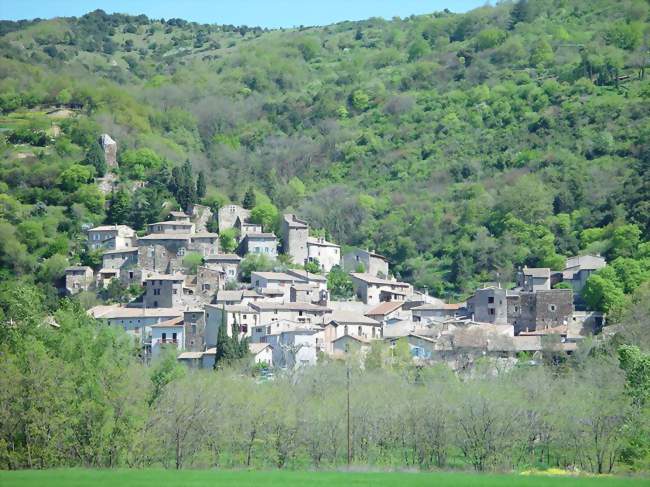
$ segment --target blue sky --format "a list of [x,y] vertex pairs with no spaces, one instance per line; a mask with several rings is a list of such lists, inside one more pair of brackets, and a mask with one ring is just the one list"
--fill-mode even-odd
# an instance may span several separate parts
[[37,17],[48,18],[59,16],[79,16],[92,10],[100,8],[110,13],[116,12],[134,14],[143,13],[152,18],[181,18],[202,23],[212,23],[272,27],[291,27],[301,25],[323,25],[345,20],[360,20],[375,16],[389,18],[396,16],[406,17],[412,14],[428,13],[446,8],[455,12],[463,12],[486,4],[486,0],[297,0],[118,0],[114,1],[72,0],[0,0],[0,19],[7,20],[29,19]]

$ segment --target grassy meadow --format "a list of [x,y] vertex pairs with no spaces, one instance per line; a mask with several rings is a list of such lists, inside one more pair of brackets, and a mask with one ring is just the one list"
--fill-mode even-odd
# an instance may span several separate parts
[[270,472],[250,471],[134,470],[99,470],[62,469],[54,470],[0,471],[0,484],[4,487],[97,487],[120,486],[145,487],[200,487],[205,486],[234,487],[261,487],[272,486],[293,487],[312,486],[327,487],[331,486],[380,487],[386,486],[417,487],[431,486],[442,487],[510,487],[584,487],[590,486],[603,487],[632,487],[648,485],[649,480],[617,477],[563,477],[508,475],[483,475],[459,473],[408,473],[308,472],[274,471]]

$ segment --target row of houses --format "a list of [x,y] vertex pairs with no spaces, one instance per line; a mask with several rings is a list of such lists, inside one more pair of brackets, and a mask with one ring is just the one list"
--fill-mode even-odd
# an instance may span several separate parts
[[[391,278],[388,259],[370,250],[356,249],[342,255],[340,246],[309,234],[309,224],[290,213],[283,216],[279,238],[250,221],[250,211],[235,205],[226,205],[217,212],[219,231],[235,228],[238,240],[237,253],[220,253],[218,234],[207,231],[207,224],[216,216],[206,207],[196,205],[188,212],[170,212],[168,220],[147,225],[148,234],[138,237],[132,229],[121,224],[88,229],[88,248],[102,251],[102,267],[96,271],[86,266],[71,266],[66,272],[65,288],[68,294],[105,287],[114,279],[125,285],[141,286],[142,296],[127,304],[94,307],[89,313],[110,325],[123,327],[140,344],[145,360],[156,355],[165,347],[175,347],[182,361],[193,367],[213,367],[220,327],[225,326],[228,334],[248,339],[254,360],[283,368],[315,364],[321,356],[339,357],[354,350],[365,353],[376,340],[393,347],[400,338],[406,341],[416,362],[442,361],[460,370],[481,356],[509,359],[523,352],[538,353],[544,349],[571,354],[580,338],[595,331],[602,323],[602,317],[576,309],[576,300],[588,275],[602,263],[599,256],[585,256],[569,259],[563,271],[523,268],[518,274],[518,287],[509,291],[497,285],[480,288],[464,303],[447,303],[415,290],[411,284]],[[245,254],[263,254],[273,258],[283,251],[295,265],[319,262],[318,274],[299,268],[284,268],[280,271],[251,271],[250,282],[241,282],[240,263]],[[336,265],[349,272],[355,298],[345,301],[330,300],[326,275]],[[200,254],[202,262],[190,271],[185,260],[190,253]],[[558,282],[570,283],[570,289],[553,289]]]

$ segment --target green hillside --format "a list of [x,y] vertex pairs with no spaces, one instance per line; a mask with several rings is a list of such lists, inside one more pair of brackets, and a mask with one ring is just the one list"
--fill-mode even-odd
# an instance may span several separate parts
[[[188,23],[182,20],[108,15],[99,10],[80,17],[0,24],[0,202],[0,265],[5,276],[24,275],[48,288],[68,262],[89,261],[78,243],[82,225],[107,221],[142,228],[173,206],[200,200],[215,207],[230,201],[239,203],[251,186],[271,228],[277,211],[294,210],[341,244],[368,247],[388,256],[396,275],[439,296],[462,297],[485,280],[510,282],[517,265],[563,267],[563,257],[581,252],[600,252],[610,260],[619,259],[618,269],[634,267],[634,275],[605,275],[598,306],[608,311],[648,277],[650,225],[650,83],[645,77],[650,33],[647,1],[532,0],[481,8],[462,15],[443,12],[388,21],[382,19],[282,30]],[[126,191],[114,195],[109,211],[92,179],[105,169],[91,157],[98,134],[107,132],[119,142],[120,177]],[[180,191],[183,177],[194,177],[202,171],[208,183],[206,196]],[[132,180],[147,180],[149,186],[131,192]],[[173,170],[189,159],[193,171]],[[59,104],[70,110],[47,114]]]

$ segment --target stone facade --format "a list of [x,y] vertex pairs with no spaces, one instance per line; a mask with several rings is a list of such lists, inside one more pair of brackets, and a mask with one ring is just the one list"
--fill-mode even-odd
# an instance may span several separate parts
[[125,225],[106,225],[93,228],[88,231],[88,245],[91,250],[103,249],[114,250],[126,248],[131,248],[135,246],[137,239],[135,231],[131,228]]
[[247,221],[250,216],[250,210],[245,209],[240,206],[231,204],[232,205],[226,205],[218,209],[218,224],[219,232],[228,229],[233,228],[238,217],[243,221]]
[[66,292],[71,295],[77,294],[79,292],[88,290],[92,286],[94,278],[93,270],[87,266],[74,266],[66,268],[65,272],[65,284]]
[[495,287],[486,288],[477,290],[474,295],[467,300],[467,307],[468,313],[472,318],[476,322],[497,324],[504,325],[508,323],[508,305],[506,297],[506,290]]
[[292,214],[284,214],[281,227],[281,235],[283,246],[283,252],[291,257],[294,264],[302,265],[308,260],[308,250],[307,245],[309,234],[309,226],[305,221],[301,220]]
[[99,141],[104,153],[106,163],[109,169],[113,169],[117,168],[118,164],[117,159],[117,145],[116,141],[111,138],[109,134],[102,134]]
[[271,233],[260,233],[252,234],[252,233],[245,236],[239,247],[239,251],[242,255],[249,254],[264,254],[274,260],[277,256],[277,237]]
[[144,279],[145,291],[143,301],[146,308],[177,308],[183,305],[183,290],[184,276],[180,275],[154,275]]
[[571,289],[557,289],[553,290],[541,290],[534,293],[530,292],[523,292],[516,295],[508,296],[507,302],[508,316],[508,324],[513,325],[515,333],[536,331],[568,325],[572,322],[573,308],[573,294]]
[[388,275],[389,269],[389,265],[386,258],[378,254],[364,250],[358,249],[343,255],[343,265],[345,270],[349,272],[356,272],[360,264],[363,266],[364,270],[363,272],[371,275],[386,278]]
[[333,243],[329,242],[322,238],[308,237],[307,246],[308,244],[308,260],[311,262],[318,261],[321,267],[321,271],[327,273],[332,269],[332,267],[340,265],[341,261],[341,257],[340,246]]
[[191,309],[184,312],[183,317],[185,332],[185,350],[192,351],[204,351],[206,346],[204,338],[205,334],[205,313],[203,309]]
[[205,265],[210,268],[223,271],[226,280],[231,281],[236,280],[239,273],[239,266],[242,258],[235,254],[217,254],[215,255],[205,257]]
[[223,289],[225,282],[223,271],[209,268],[210,267],[200,266],[197,269],[197,283],[196,290],[197,294],[210,301],[218,290]]

